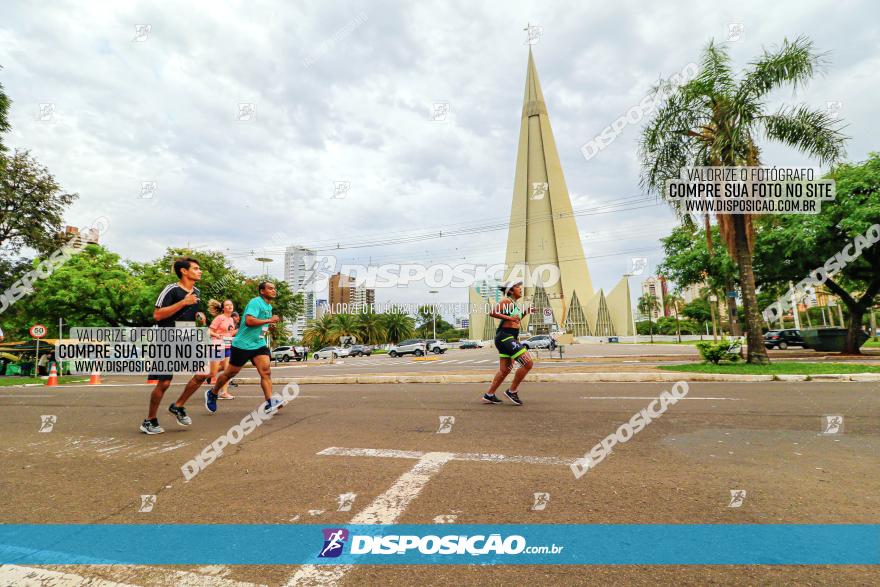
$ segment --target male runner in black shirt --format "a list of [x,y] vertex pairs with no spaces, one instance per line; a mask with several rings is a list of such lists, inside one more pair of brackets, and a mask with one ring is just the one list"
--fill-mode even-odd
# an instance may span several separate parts
[[[175,327],[178,322],[188,323],[205,322],[204,314],[199,311],[199,291],[194,284],[201,279],[201,269],[197,260],[190,257],[176,259],[173,268],[180,281],[164,288],[157,299],[153,315],[158,327]],[[159,434],[165,431],[158,423],[157,412],[165,391],[169,388],[173,375],[169,374],[149,375],[149,379],[158,381],[151,394],[148,418],[143,421],[140,430],[147,434]],[[207,378],[209,374],[194,374],[186,385],[177,401],[169,406],[169,412],[175,415],[179,425],[189,426],[192,422],[183,405]]]

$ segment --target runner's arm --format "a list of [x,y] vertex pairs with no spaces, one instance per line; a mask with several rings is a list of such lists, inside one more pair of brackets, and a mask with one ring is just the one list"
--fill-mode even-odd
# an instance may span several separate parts
[[277,316],[273,316],[268,319],[259,319],[252,315],[246,313],[245,318],[245,322],[246,326],[252,327],[264,325],[278,322],[281,319]]
[[504,308],[506,308],[509,304],[509,300],[505,298],[495,306],[489,314],[490,317],[502,320],[509,320],[513,317],[507,315],[503,313]]
[[187,305],[185,299],[183,299],[169,306],[155,308],[153,316],[155,321],[159,322],[172,316]]

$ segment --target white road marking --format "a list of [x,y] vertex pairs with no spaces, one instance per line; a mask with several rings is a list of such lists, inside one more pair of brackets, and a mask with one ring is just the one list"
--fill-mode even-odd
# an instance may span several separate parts
[[[596,400],[648,400],[657,399],[657,396],[582,396],[581,399]],[[682,400],[717,400],[742,401],[742,398],[712,397],[692,397],[679,398]]]
[[[536,464],[547,465],[568,465],[578,457],[565,458],[532,456],[508,456],[499,454],[483,453],[451,453],[451,460]],[[347,456],[419,459],[430,453],[419,451],[411,451],[388,449],[352,448],[329,447],[316,454],[324,456]]]
[[329,447],[316,454],[326,456],[353,456],[376,457],[398,458],[419,459],[426,453],[419,451],[408,451],[389,449],[351,448],[347,448]]
[[[452,456],[451,453],[434,452],[423,454],[412,468],[401,476],[391,487],[350,520],[349,524],[394,524],[412,500],[419,494],[429,481]],[[291,578],[286,585],[323,586],[337,585],[344,575],[353,569],[354,565],[327,566],[323,565],[302,565]]]
[[[449,461],[458,460],[557,465],[569,465],[574,458],[511,456],[493,454],[430,452],[383,449],[330,447],[319,452],[319,455],[417,459],[417,463],[399,478],[389,489],[379,496],[363,510],[354,516],[348,524],[392,524],[396,522],[408,506],[418,495],[434,475]],[[287,586],[335,586],[355,565],[330,566],[326,565],[302,565],[288,582]]]

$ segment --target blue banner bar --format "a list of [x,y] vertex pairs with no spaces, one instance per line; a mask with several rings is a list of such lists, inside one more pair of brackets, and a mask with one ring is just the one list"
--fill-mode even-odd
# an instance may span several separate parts
[[0,564],[50,565],[59,564],[237,564],[260,565],[323,564],[521,564],[687,565],[756,564],[777,565],[810,564],[880,565],[880,525],[743,524],[739,525],[548,525],[360,525],[338,526],[304,525],[180,525],[176,524],[30,525],[0,524]]

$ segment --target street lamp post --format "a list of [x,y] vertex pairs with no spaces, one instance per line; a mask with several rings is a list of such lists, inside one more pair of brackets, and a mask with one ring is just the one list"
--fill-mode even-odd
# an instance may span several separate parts
[[268,275],[267,272],[267,263],[269,263],[273,262],[273,259],[265,257],[257,257],[259,258],[255,258],[255,260],[263,263],[263,269],[262,273],[264,276]]
[[[634,341],[634,343],[638,343],[636,322],[635,317],[635,310],[631,310],[629,318],[632,322],[632,330]],[[626,273],[622,276],[627,279],[627,295],[630,296],[629,279],[631,277],[635,275],[631,273]],[[628,301],[631,303],[631,297]]]
[[714,293],[709,296],[711,318],[712,320],[713,342],[717,342],[716,316],[715,308],[718,298]]
[[436,295],[440,292],[437,290],[430,290],[429,293],[431,294],[435,294],[435,302],[432,308],[432,323],[433,339],[436,339]]

